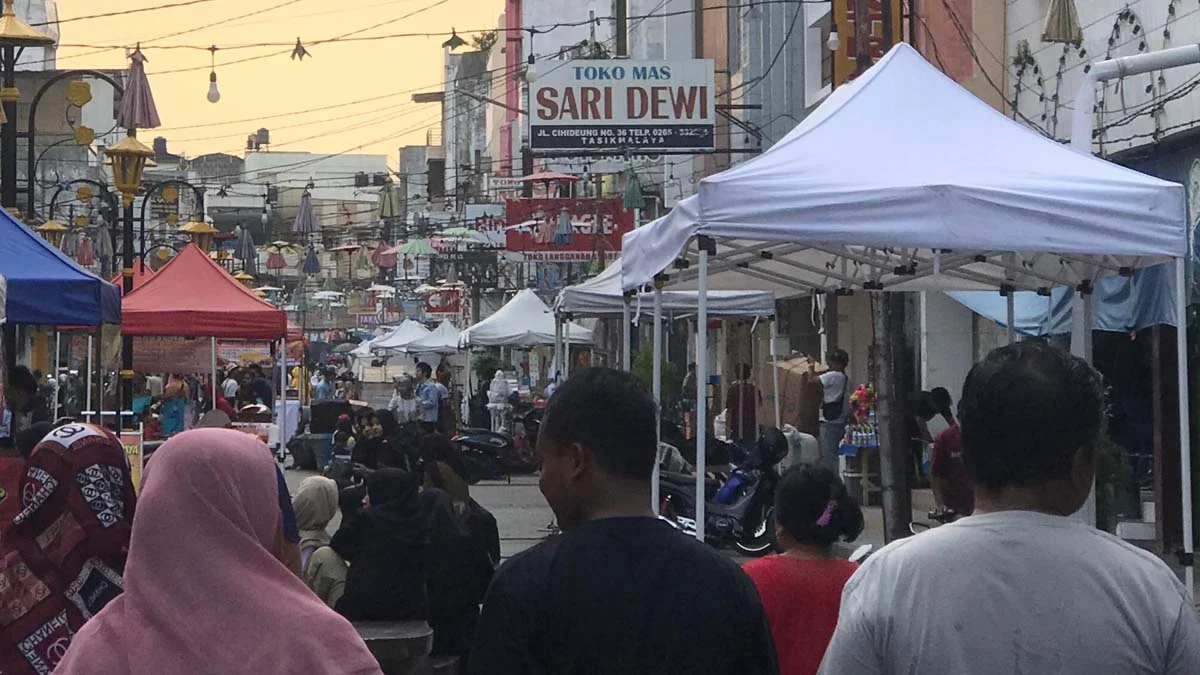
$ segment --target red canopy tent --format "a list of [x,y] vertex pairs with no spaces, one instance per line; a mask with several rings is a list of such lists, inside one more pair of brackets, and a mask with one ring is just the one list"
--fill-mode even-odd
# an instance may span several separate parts
[[[155,275],[155,271],[150,267],[143,265],[135,265],[133,279],[133,290],[136,291]],[[119,274],[110,281],[120,289],[123,289],[123,276]]]
[[186,248],[122,301],[122,334],[133,336],[207,337],[255,340],[273,340],[285,337],[287,333],[286,313],[256,296],[197,247],[189,244]]

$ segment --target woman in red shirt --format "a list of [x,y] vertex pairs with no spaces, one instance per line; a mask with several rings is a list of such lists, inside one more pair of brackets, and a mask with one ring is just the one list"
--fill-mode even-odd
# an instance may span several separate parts
[[783,477],[777,489],[775,511],[777,540],[782,553],[747,563],[743,568],[757,586],[769,622],[777,653],[780,675],[812,675],[816,673],[835,629],[843,586],[857,568],[857,564],[834,557],[833,543],[839,539],[852,542],[862,532],[864,525],[862,512],[840,479],[827,468],[802,465],[790,469]]

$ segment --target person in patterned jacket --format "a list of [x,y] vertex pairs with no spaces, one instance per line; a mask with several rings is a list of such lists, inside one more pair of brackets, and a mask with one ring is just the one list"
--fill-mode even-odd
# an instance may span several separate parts
[[18,500],[13,509],[17,512],[0,543],[0,673],[7,675],[45,675],[51,672],[63,657],[73,635],[106,604],[123,592],[123,574],[129,545],[136,498],[127,459],[121,442],[110,432],[97,426],[71,423],[52,430],[40,441],[28,458],[17,494],[4,493],[0,500]]

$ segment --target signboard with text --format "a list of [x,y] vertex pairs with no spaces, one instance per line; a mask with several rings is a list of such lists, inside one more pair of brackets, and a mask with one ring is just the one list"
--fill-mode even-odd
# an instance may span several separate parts
[[532,85],[530,125],[532,150],[623,151],[629,149],[650,151],[671,149],[708,150],[714,149],[715,109],[714,64],[710,59],[693,59],[676,61],[584,60],[543,64],[547,71]]
[[211,341],[206,338],[159,337],[140,336],[134,338],[133,366],[136,371],[143,373],[161,373],[184,374],[208,372],[211,368],[212,350]]
[[529,262],[581,262],[595,259],[599,254],[611,260],[620,252],[622,236],[633,229],[633,213],[624,208],[620,198],[589,199],[532,199],[510,200],[506,206],[506,218],[509,225],[506,231],[506,250],[511,259],[517,258]]

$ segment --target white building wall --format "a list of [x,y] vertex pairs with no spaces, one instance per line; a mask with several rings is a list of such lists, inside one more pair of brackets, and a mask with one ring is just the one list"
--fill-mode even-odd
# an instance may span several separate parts
[[[1071,109],[1088,63],[1107,58],[1132,55],[1200,42],[1200,5],[1180,0],[1075,0],[1085,37],[1081,47],[1040,42],[1048,0],[1010,0],[1007,10],[1007,45],[1010,63],[1005,90],[1010,101],[1016,99],[1017,119],[1061,140],[1071,135]],[[1096,128],[1103,131],[1096,139],[1095,149],[1105,155],[1147,144],[1194,127],[1200,119],[1200,96],[1191,90],[1200,67],[1190,66],[1118,79],[1097,87]]]
[[919,303],[920,333],[920,387],[927,391],[937,387],[944,387],[949,391],[954,401],[958,401],[965,378],[975,361],[974,348],[974,319],[973,312],[946,294],[937,292],[922,292]]
[[[55,0],[14,0],[14,12],[17,17],[58,42],[60,37],[57,8]],[[20,55],[17,60],[17,70],[52,70],[56,69],[56,46],[46,47],[29,47],[19,51]]]

